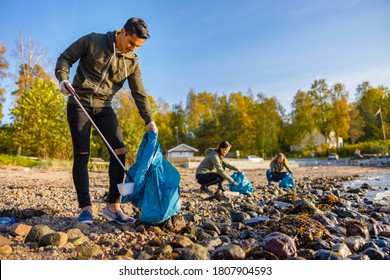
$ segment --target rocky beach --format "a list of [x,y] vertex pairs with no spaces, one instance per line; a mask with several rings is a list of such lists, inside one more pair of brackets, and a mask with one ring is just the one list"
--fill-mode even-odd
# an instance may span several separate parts
[[[106,202],[108,178],[107,171],[90,171],[90,177],[95,223],[91,225],[77,223],[78,208],[70,170],[50,170],[16,167],[0,167],[0,216],[14,217],[17,221],[14,225],[0,227],[0,260],[63,260],[84,259],[105,260],[110,259],[167,260],[245,260],[263,259],[268,260],[286,259],[315,260],[341,259],[366,260],[390,260],[390,201],[384,200],[379,202],[367,197],[367,191],[375,191],[375,187],[367,183],[355,188],[344,187],[344,183],[371,173],[388,173],[390,168],[354,166],[301,167],[293,169],[296,182],[295,189],[281,189],[275,184],[269,188],[266,183],[265,170],[261,169],[244,171],[254,189],[253,195],[232,196],[211,186],[214,193],[202,193],[194,177],[194,170],[180,168],[182,211],[161,225],[153,226],[137,223],[120,226],[103,218],[101,214]],[[139,210],[131,204],[124,204],[122,208],[133,217],[138,218]]]

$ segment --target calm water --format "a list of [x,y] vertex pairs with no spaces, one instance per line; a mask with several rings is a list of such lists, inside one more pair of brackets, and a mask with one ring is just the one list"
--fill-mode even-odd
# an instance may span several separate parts
[[385,172],[377,173],[372,173],[365,175],[360,176],[360,177],[353,181],[344,182],[343,184],[345,187],[356,188],[360,187],[362,184],[366,183],[376,188],[376,191],[368,191],[367,198],[373,199],[375,201],[382,201],[386,203],[384,204],[390,205],[390,170]]

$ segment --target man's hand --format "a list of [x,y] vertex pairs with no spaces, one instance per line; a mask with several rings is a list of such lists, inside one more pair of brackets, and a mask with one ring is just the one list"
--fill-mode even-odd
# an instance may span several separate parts
[[158,131],[158,129],[154,121],[150,122],[148,125],[147,123],[146,129],[149,130],[154,131],[152,132],[157,133]]
[[[67,86],[68,87],[72,89],[74,92],[74,89],[71,84],[68,80],[64,80],[60,82],[59,85],[61,93],[62,93],[67,96],[70,96],[71,94],[67,89],[66,87]],[[66,84],[66,86],[65,85]]]

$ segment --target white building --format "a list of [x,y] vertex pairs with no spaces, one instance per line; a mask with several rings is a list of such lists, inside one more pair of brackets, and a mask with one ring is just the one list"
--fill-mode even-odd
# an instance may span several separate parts
[[168,150],[168,158],[190,158],[194,156],[194,153],[199,151],[199,150],[188,145],[184,144],[180,144],[180,145]]
[[336,141],[336,135],[334,131],[329,132],[329,137],[326,137],[321,133],[315,130],[311,136],[308,132],[304,137],[303,137],[299,145],[296,145],[292,146],[292,150],[299,151],[303,151],[305,148],[314,144],[314,147],[318,148],[325,144],[330,148],[339,148],[343,146],[343,138],[338,136]]

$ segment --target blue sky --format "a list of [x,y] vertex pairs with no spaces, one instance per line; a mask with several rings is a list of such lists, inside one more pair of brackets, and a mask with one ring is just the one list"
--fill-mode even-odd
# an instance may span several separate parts
[[[151,37],[138,52],[145,87],[148,93],[172,104],[186,101],[186,96],[192,87],[196,92],[206,91],[219,94],[228,94],[235,92],[263,93],[266,97],[275,97],[290,112],[292,99],[298,90],[308,90],[315,79],[325,79],[330,86],[338,82],[344,83],[352,100],[357,85],[367,80],[374,86],[390,86],[390,0],[318,0],[283,1],[279,0],[202,0],[128,1],[69,0],[65,1],[49,0],[0,0],[1,19],[0,40],[8,49],[6,56],[11,65],[10,71],[16,74],[17,66],[12,52],[16,49],[17,34],[22,32],[26,38],[30,38],[40,49],[47,49],[47,55],[51,60],[48,70],[52,70],[59,54],[76,39],[90,32],[104,33],[121,28],[129,17],[141,17],[147,22]],[[8,121],[9,108],[13,106],[11,97],[7,94],[3,110],[5,116],[3,123]],[[15,89],[12,82],[7,80],[0,83],[9,92]]]

